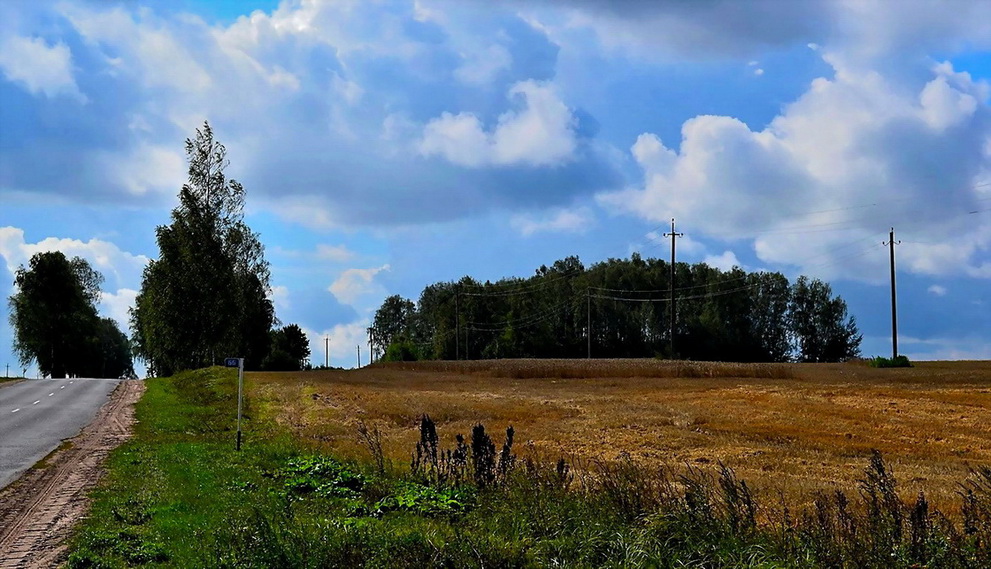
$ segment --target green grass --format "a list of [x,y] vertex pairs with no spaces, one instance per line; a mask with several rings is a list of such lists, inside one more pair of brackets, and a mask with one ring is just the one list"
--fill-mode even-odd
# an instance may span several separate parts
[[[895,482],[877,454],[866,470],[861,497],[852,506],[840,495],[819,497],[812,512],[766,511],[728,467],[714,471],[656,472],[626,460],[613,464],[581,464],[574,475],[566,462],[545,466],[501,452],[478,426],[469,441],[450,455],[440,445],[432,424],[424,419],[416,469],[349,463],[304,449],[281,429],[252,418],[252,401],[247,402],[244,450],[234,452],[235,373],[221,367],[148,380],[146,393],[137,406],[136,436],[110,456],[107,476],[95,492],[92,513],[79,527],[71,545],[70,568],[159,567],[236,568],[401,567],[701,567],[881,567],[986,567],[991,560],[991,468],[961,486],[966,520],[961,529],[922,502],[903,504],[894,492]],[[759,512],[776,522],[758,525]]]

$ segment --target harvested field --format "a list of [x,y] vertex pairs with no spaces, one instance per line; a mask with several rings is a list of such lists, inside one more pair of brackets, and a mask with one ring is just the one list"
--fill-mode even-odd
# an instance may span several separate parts
[[369,457],[356,434],[359,420],[380,430],[386,455],[399,465],[408,463],[419,417],[426,412],[436,421],[442,441],[451,445],[457,433],[468,434],[473,424],[482,422],[500,443],[502,429],[514,425],[519,451],[554,460],[560,457],[612,460],[626,454],[643,463],[676,465],[724,462],[767,497],[783,496],[789,503],[806,502],[815,491],[839,489],[855,492],[872,448],[880,450],[891,466],[906,500],[923,490],[944,512],[959,508],[958,487],[973,466],[991,464],[991,362],[923,362],[910,369],[872,369],[861,363],[829,364],[730,364],[637,360],[504,360],[377,365],[359,370],[247,374],[253,409],[277,420],[314,445],[357,458]]

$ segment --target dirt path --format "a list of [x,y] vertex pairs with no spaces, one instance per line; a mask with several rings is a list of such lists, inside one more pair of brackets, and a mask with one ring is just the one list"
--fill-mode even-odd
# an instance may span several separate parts
[[141,381],[122,381],[109,400],[98,412],[94,420],[70,441],[71,445],[61,448],[44,460],[45,467],[29,470],[18,480],[0,492],[0,569],[54,567],[64,560],[67,538],[73,525],[88,509],[87,492],[97,483],[103,472],[102,465],[109,452],[129,438],[134,420],[134,405],[144,391],[146,385]]

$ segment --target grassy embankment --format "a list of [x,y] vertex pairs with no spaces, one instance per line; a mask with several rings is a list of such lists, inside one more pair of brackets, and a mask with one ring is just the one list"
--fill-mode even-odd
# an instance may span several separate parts
[[[589,463],[570,471],[567,464],[541,466],[513,456],[513,447],[498,453],[496,444],[478,431],[448,455],[428,425],[422,432],[417,469],[392,465],[377,453],[382,462],[344,463],[314,452],[314,447],[274,420],[273,401],[258,397],[249,400],[246,445],[241,453],[234,452],[231,415],[236,391],[233,372],[216,368],[151,381],[137,411],[136,437],[112,454],[108,476],[97,492],[93,511],[75,538],[70,567],[166,566],[171,567],[518,567],[541,566],[596,567],[986,567],[991,558],[991,470],[969,479],[962,521],[948,521],[921,499],[909,504],[898,499],[890,473],[878,459],[870,460],[858,495],[822,495],[810,512],[789,511],[756,502],[749,488],[728,469],[660,471],[629,461]],[[380,440],[374,429],[364,437],[372,449]]]

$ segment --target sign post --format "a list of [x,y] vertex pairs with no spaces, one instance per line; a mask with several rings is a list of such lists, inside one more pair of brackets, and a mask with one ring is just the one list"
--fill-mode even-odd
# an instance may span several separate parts
[[238,367],[238,396],[237,419],[236,450],[240,451],[241,447],[242,433],[241,427],[243,392],[243,368],[244,358],[225,358],[225,367]]

